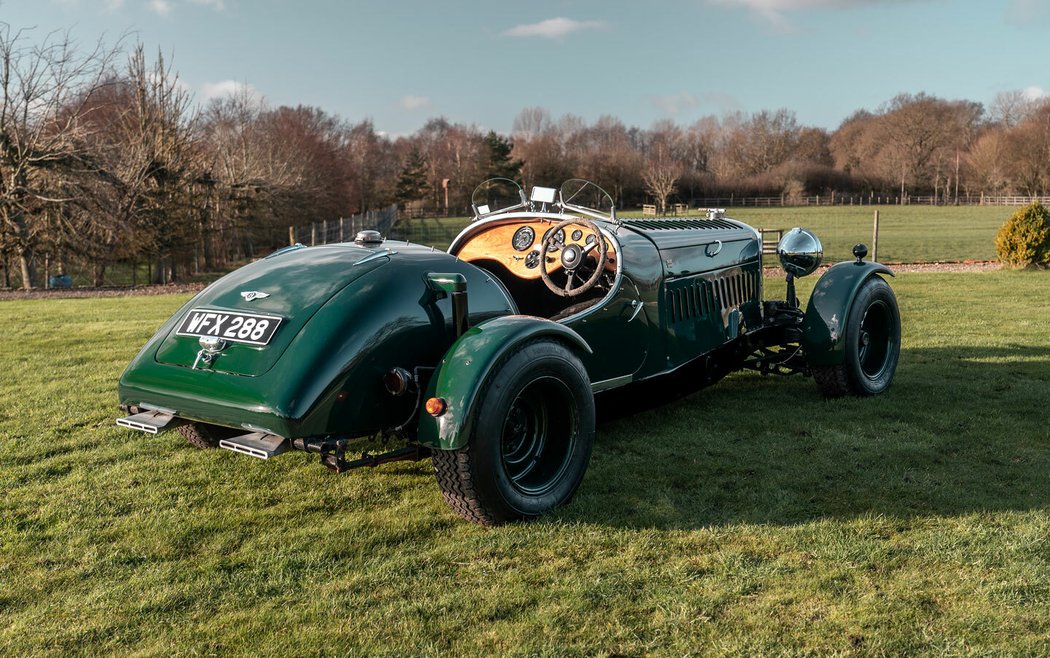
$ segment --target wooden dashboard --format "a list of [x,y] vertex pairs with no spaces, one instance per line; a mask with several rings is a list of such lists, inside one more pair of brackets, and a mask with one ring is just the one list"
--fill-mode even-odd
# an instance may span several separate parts
[[[539,252],[545,233],[557,223],[549,220],[531,220],[493,226],[473,236],[461,247],[456,255],[463,261],[493,260],[500,263],[515,276],[525,279],[540,279]],[[557,250],[546,253],[548,273],[561,269],[560,255],[561,245],[574,244],[586,249],[590,241],[596,240],[592,230],[582,225],[571,224],[564,227],[564,240]],[[608,245],[606,268],[615,270],[615,251]],[[530,230],[532,235],[531,240],[527,240]]]

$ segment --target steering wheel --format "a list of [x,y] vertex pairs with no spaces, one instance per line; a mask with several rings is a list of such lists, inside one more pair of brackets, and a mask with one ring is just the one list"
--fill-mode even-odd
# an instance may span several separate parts
[[[600,229],[590,220],[581,217],[560,222],[547,232],[540,247],[540,274],[543,282],[554,294],[565,297],[575,297],[594,287],[603,271],[607,250],[606,240]],[[591,231],[597,240],[583,247],[572,242],[563,246],[560,253],[560,263],[566,274],[565,286],[558,286],[552,279],[547,269],[549,248],[559,231],[571,225],[581,226]],[[578,286],[574,285],[576,281],[576,272],[590,252],[597,248],[597,264],[592,274]]]

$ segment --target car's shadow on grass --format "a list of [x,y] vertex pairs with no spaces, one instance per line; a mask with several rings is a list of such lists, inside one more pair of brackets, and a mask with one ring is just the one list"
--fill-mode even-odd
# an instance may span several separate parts
[[817,519],[883,515],[900,517],[962,514],[990,511],[1046,509],[1050,504],[1050,349],[1015,346],[999,348],[962,347],[905,349],[894,385],[887,394],[875,398],[823,400],[812,381],[801,377],[765,378],[752,374],[737,374],[697,393],[672,401],[673,391],[652,389],[635,396],[619,396],[599,401],[599,428],[590,469],[574,503],[562,512],[563,517],[617,526],[691,528],[744,523],[801,523]]

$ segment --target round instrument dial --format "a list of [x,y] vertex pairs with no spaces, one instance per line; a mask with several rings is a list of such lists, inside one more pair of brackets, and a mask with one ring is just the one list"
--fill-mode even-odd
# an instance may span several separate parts
[[[561,248],[565,243],[565,234],[563,229],[558,229],[558,230],[553,237],[548,248],[548,252],[554,252]],[[543,239],[546,240],[550,232],[549,230],[544,234]]]
[[578,241],[582,238],[583,232],[579,229],[574,229],[571,235],[571,239],[574,241]]
[[520,251],[526,251],[532,246],[535,240],[535,231],[530,226],[523,226],[516,231],[512,238],[512,245],[515,250]]

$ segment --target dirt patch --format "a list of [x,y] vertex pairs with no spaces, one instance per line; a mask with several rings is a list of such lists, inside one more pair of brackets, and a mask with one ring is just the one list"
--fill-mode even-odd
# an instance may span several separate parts
[[[1001,264],[996,261],[965,261],[961,262],[906,263],[883,263],[896,273],[915,272],[951,272],[956,273],[975,272],[996,271],[1001,269]],[[765,270],[767,275],[772,271],[779,271],[779,267],[767,266]],[[824,271],[830,266],[823,266],[817,270],[819,274]]]

